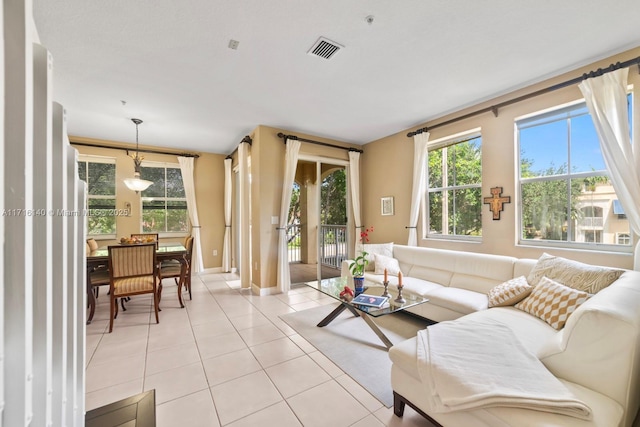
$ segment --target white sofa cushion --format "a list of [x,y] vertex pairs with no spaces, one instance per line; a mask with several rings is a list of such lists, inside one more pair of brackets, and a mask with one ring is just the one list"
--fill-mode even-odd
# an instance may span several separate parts
[[375,271],[375,265],[374,254],[382,255],[390,257],[393,257],[393,242],[388,243],[374,244],[363,244],[363,250],[369,255],[365,256],[369,263],[364,270],[371,271]]
[[378,254],[374,254],[374,274],[384,274],[385,270],[387,270],[388,275],[397,276],[400,271],[400,267],[398,262],[395,258],[383,255]]
[[488,299],[486,294],[480,293],[459,288],[441,287],[441,288],[432,290],[426,294],[430,304],[434,304],[462,314],[467,314],[482,310],[488,309]]

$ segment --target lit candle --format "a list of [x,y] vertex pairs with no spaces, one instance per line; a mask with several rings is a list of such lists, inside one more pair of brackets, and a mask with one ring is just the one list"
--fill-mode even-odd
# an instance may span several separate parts
[[386,268],[384,270],[384,282],[387,282],[388,280],[388,272]]
[[400,272],[402,271],[398,272],[398,286],[402,286],[402,272]]

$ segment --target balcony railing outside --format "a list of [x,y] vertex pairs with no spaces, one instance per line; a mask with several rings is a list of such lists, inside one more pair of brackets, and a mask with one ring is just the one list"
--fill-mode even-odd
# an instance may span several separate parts
[[288,255],[289,263],[301,262],[301,233],[300,235],[301,226],[298,224],[294,225],[287,225],[287,233]]
[[603,228],[604,222],[604,221],[603,217],[585,217],[581,219],[580,218],[578,225],[579,227],[584,228]]
[[347,232],[346,225],[321,225],[320,232],[320,261],[322,265],[332,267],[337,269],[341,268],[342,261],[347,258]]
[[[347,232],[346,225],[320,225],[320,263],[325,266],[340,269],[342,261],[347,258]],[[301,225],[289,225],[287,228],[288,258],[290,263],[302,262],[301,249]]]

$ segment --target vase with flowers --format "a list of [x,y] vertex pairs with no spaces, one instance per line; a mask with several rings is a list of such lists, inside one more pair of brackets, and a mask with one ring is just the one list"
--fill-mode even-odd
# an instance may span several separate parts
[[364,249],[363,243],[369,243],[369,233],[373,232],[374,228],[370,227],[360,232],[360,240],[361,248],[357,257],[353,261],[349,267],[350,272],[354,280],[354,287],[356,296],[364,291],[364,273],[366,268],[369,263],[368,254]]

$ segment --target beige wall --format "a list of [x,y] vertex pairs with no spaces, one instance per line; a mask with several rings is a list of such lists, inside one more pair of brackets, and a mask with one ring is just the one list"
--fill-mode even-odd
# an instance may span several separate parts
[[[221,266],[221,258],[224,229],[223,203],[224,197],[224,160],[225,156],[207,153],[199,153],[200,157],[195,160],[194,175],[198,205],[198,213],[201,229],[201,242],[204,268],[216,268]],[[141,210],[140,195],[128,189],[123,182],[124,178],[132,177],[134,172],[134,163],[124,150],[105,148],[101,148],[73,145],[81,155],[93,155],[116,158],[116,208],[124,209],[127,202],[131,204],[131,216],[116,217],[116,237],[120,238],[141,231]],[[141,153],[144,157],[144,161],[172,163],[178,164],[177,157],[172,155]],[[124,144],[72,136],[70,141],[106,145],[128,146]],[[103,240],[98,243],[102,245],[115,244],[117,240]],[[162,239],[169,241],[182,241],[183,237]],[[213,257],[213,249],[218,250],[218,255]],[[141,149],[155,147],[141,146]],[[161,151],[171,151],[165,149]]]
[[[539,257],[543,251],[587,262],[628,268],[632,268],[633,260],[631,254],[621,254],[560,249],[523,247],[516,244],[517,203],[516,194],[516,143],[514,137],[514,121],[517,117],[583,98],[577,86],[572,86],[499,109],[498,118],[490,112],[449,125],[437,128],[430,132],[430,141],[479,127],[482,133],[482,166],[483,170],[482,189],[483,196],[490,196],[490,187],[503,186],[503,195],[511,196],[511,204],[506,204],[500,220],[493,220],[488,205],[483,205],[482,216],[483,235],[481,244],[437,239],[419,239],[419,245],[423,246],[535,258]],[[448,120],[485,107],[567,80],[612,63],[632,59],[640,55],[640,48],[635,49],[519,91],[415,127],[365,145],[364,149],[362,169],[363,217],[365,226],[375,226],[375,231],[371,236],[372,242],[392,242],[406,244],[408,238],[409,212],[411,196],[413,161],[413,139],[406,136],[407,132]],[[634,109],[633,126],[635,136],[640,128],[640,79],[637,68],[629,69],[629,83],[634,85]],[[393,196],[395,200],[395,216],[382,216],[380,212],[380,197]],[[418,237],[423,235],[422,218],[419,222]]]
[[[278,237],[276,225],[271,224],[271,217],[280,217],[280,207],[284,169],[285,144],[281,138],[277,137],[278,133],[294,134],[299,137],[346,147],[353,147],[342,142],[295,132],[259,125],[252,135],[251,158],[251,173],[252,177],[251,200],[251,214],[252,234],[251,238],[252,252],[252,283],[259,288],[267,288],[276,286],[277,274],[277,249]],[[342,160],[348,160],[348,154],[346,150],[311,144],[303,142],[300,151],[301,155],[316,156]]]

